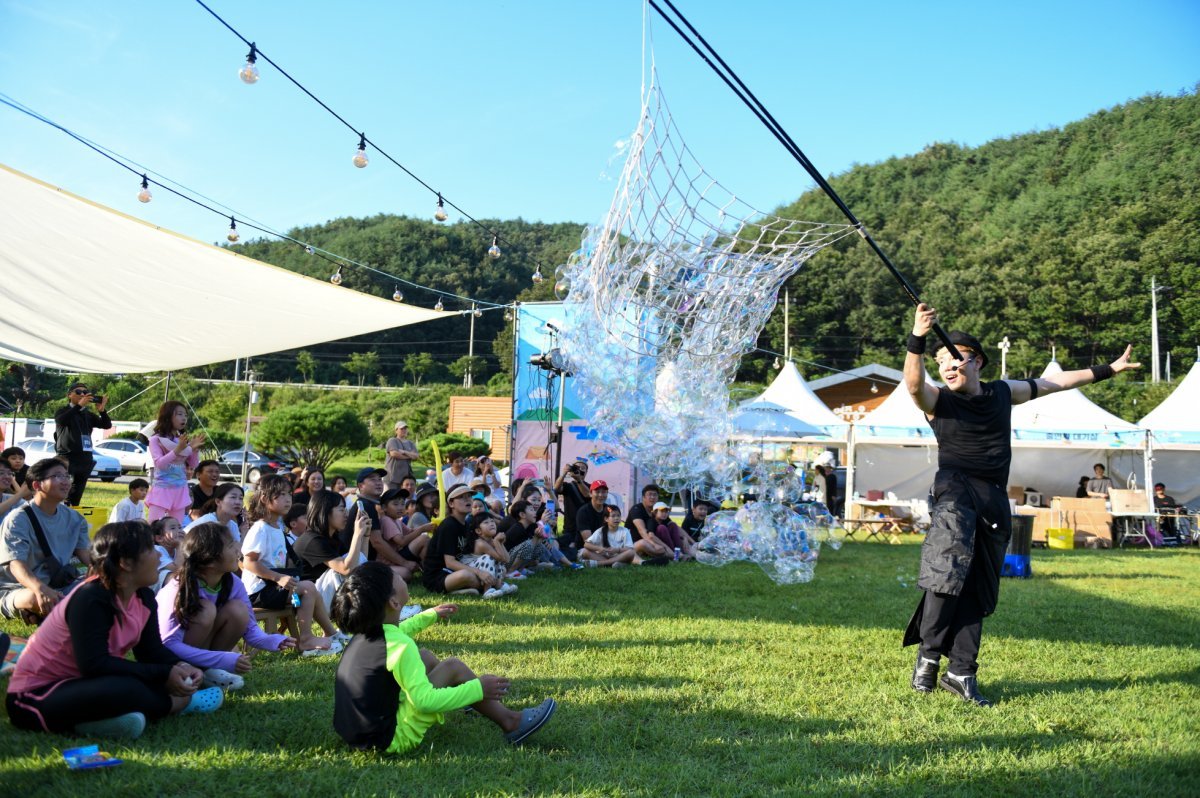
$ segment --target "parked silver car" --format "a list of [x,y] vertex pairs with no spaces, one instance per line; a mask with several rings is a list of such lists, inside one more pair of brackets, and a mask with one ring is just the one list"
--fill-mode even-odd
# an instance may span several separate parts
[[[89,478],[97,478],[104,482],[114,482],[122,473],[122,468],[120,463],[117,459],[99,452],[93,452],[95,464]],[[17,446],[25,451],[27,463],[32,464],[45,459],[56,457],[54,442],[46,439],[27,439],[19,442]]]
[[153,462],[148,450],[148,446],[136,440],[126,439],[107,439],[95,444],[95,452],[110,456],[118,460],[123,472],[146,472],[153,467]]

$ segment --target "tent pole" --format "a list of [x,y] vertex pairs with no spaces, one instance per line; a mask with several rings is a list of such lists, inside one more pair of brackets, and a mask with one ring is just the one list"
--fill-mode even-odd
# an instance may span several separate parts
[[171,384],[172,372],[167,370],[164,391],[164,403],[168,401]]
[[847,507],[854,497],[855,483],[855,459],[856,455],[855,424],[851,419],[847,432],[847,459],[846,484],[843,493],[843,520],[846,516]]

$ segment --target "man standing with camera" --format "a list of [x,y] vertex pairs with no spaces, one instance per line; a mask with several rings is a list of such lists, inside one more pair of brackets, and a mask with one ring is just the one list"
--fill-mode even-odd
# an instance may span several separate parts
[[[94,429],[108,429],[112,427],[112,422],[106,412],[107,397],[96,396],[83,381],[70,385],[67,396],[68,405],[56,412],[55,450],[65,460],[73,484],[65,501],[71,506],[78,506],[86,486],[87,480],[95,464],[91,434]],[[93,404],[97,405],[98,415],[88,408]]]
[[559,538],[560,547],[564,548],[581,549],[585,538],[595,530],[577,530],[577,516],[581,508],[589,503],[591,496],[586,480],[588,465],[586,461],[579,459],[567,465],[563,473],[555,483],[555,492],[561,496],[564,518],[562,534]]

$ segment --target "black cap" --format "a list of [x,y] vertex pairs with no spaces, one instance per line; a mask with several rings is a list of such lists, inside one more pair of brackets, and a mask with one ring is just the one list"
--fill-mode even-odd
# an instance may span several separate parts
[[[962,346],[970,349],[977,353],[982,360],[981,369],[987,366],[988,359],[983,347],[977,338],[961,331],[956,330],[948,333],[949,340],[957,347]],[[938,349],[944,349],[945,345],[940,345]]]
[[386,491],[380,498],[380,503],[385,505],[390,502],[397,499],[406,500],[410,495],[408,491],[401,488],[394,488]]

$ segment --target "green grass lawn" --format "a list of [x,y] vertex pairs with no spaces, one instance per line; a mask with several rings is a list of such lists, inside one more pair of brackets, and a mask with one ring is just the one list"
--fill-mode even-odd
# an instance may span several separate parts
[[[427,629],[420,640],[439,656],[458,655],[478,671],[505,674],[514,680],[513,705],[530,706],[550,694],[561,702],[557,716],[523,748],[508,747],[488,720],[455,712],[416,751],[397,759],[349,752],[331,729],[331,687],[336,661],[260,654],[245,687],[212,716],[171,718],[149,729],[137,743],[105,745],[126,764],[107,772],[69,773],[58,753],[79,740],[20,732],[0,721],[0,795],[336,795],[347,794],[480,795],[844,795],[1189,795],[1200,794],[1200,559],[1199,551],[1035,551],[1033,580],[1004,580],[998,613],[986,622],[980,685],[998,705],[988,710],[966,705],[946,693],[918,695],[907,686],[914,652],[898,645],[914,603],[918,548],[909,544],[848,543],[839,553],[825,549],[814,583],[780,588],[749,564],[544,573],[523,582],[517,596],[496,603],[466,598],[456,619]],[[412,598],[429,608],[435,600],[418,588]],[[8,633],[29,633],[20,623],[3,622]]]

